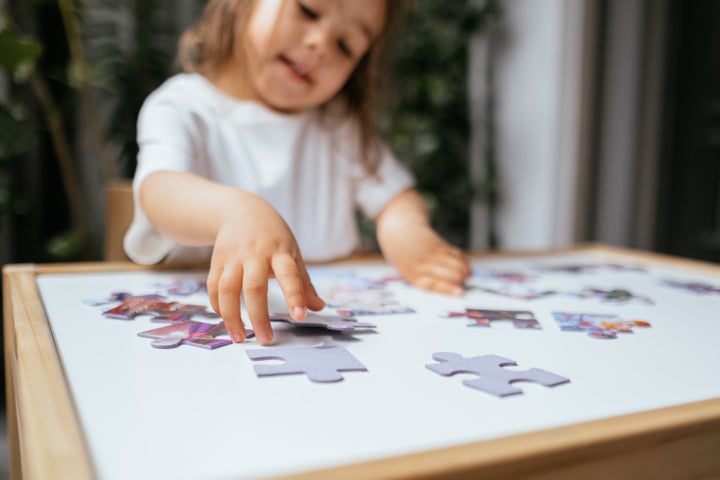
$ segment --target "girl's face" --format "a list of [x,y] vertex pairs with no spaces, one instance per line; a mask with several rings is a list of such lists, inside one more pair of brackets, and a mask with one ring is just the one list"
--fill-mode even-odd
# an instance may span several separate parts
[[215,79],[217,84],[230,94],[240,98],[258,100],[277,110],[296,112],[316,107],[328,101],[340,91],[363,56],[381,33],[385,20],[386,0],[257,0],[245,29],[238,28],[235,51],[243,51],[245,71],[239,71],[240,67],[237,60]]

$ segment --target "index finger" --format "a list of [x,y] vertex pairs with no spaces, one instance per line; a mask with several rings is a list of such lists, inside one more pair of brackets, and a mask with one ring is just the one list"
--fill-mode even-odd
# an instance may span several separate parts
[[265,262],[252,261],[245,264],[243,283],[243,293],[246,309],[255,333],[256,337],[261,344],[266,345],[270,343],[273,335],[268,312],[268,300],[267,296],[268,288],[268,268]]
[[241,317],[240,296],[242,289],[242,268],[238,271],[228,265],[219,276],[217,283],[217,300],[213,303],[217,303],[216,311],[222,318],[230,336],[234,342],[242,342],[246,336],[246,332]]
[[271,265],[284,296],[290,315],[297,320],[301,320],[305,318],[307,313],[307,303],[302,275],[296,261],[289,255],[280,255],[273,258]]

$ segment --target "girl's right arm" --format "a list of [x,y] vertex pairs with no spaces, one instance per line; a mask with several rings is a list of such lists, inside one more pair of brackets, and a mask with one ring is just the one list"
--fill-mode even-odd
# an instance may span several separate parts
[[274,274],[282,290],[291,316],[299,320],[305,318],[308,309],[320,311],[325,305],[312,286],[297,243],[287,224],[271,205],[257,195],[243,190],[213,182],[194,174],[181,172],[160,171],[149,174],[142,182],[139,191],[140,203],[150,221],[159,232],[180,244],[188,246],[214,246],[207,282],[208,293],[212,307],[223,319],[233,341],[242,342],[246,336],[241,315],[240,302],[241,292],[257,339],[262,344],[268,344],[273,338],[269,319],[267,294],[269,278]]

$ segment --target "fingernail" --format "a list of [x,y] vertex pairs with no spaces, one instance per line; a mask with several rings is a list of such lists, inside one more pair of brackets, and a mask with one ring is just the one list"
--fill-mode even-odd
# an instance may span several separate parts
[[265,332],[256,332],[256,338],[259,342],[260,343],[264,345],[269,343],[271,339],[270,335]]
[[231,338],[234,343],[242,343],[244,340],[244,338],[242,334],[238,332],[234,332],[230,333],[230,335]]
[[293,316],[294,318],[299,319],[304,318],[305,314],[305,309],[301,307],[294,307],[293,312]]
[[455,289],[454,289],[452,293],[456,296],[460,296],[464,295],[465,291],[461,288],[459,287]]

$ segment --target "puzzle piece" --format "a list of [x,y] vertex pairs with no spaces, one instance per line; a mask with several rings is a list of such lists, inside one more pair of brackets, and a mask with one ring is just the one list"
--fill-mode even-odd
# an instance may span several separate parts
[[600,270],[605,269],[614,272],[632,272],[645,273],[646,269],[642,266],[638,265],[630,265],[606,262],[602,262],[598,263],[588,263],[566,264],[561,264],[540,266],[539,269],[551,273],[567,273],[571,274],[594,273]]
[[248,356],[252,361],[274,359],[286,362],[279,365],[254,365],[254,369],[258,377],[279,375],[298,374],[306,374],[311,381],[323,383],[340,381],[344,379],[340,372],[347,371],[367,371],[366,367],[361,363],[346,349],[340,346],[320,346],[316,347],[276,347],[252,350],[245,350]]
[[295,320],[287,313],[274,313],[270,315],[270,321],[283,321],[297,326],[308,327],[319,327],[342,332],[363,329],[376,328],[374,324],[359,322],[354,319],[335,316],[330,316],[308,313],[304,320]]
[[156,287],[165,291],[170,295],[183,296],[188,296],[197,293],[207,293],[206,283],[193,278],[177,278],[166,284],[160,283],[155,285]]
[[415,310],[409,307],[386,305],[371,305],[369,306],[361,306],[345,308],[337,308],[337,314],[344,316],[357,316],[378,315],[401,314],[415,313]]
[[613,339],[617,338],[617,333],[633,333],[633,327],[651,327],[650,323],[643,320],[623,320],[618,316],[614,314],[595,314],[560,312],[553,312],[553,316],[563,331],[585,331],[590,336],[594,338],[607,339]]
[[472,287],[472,289],[476,289],[480,291],[499,295],[514,299],[525,300],[533,300],[556,294],[557,292],[550,290],[546,290],[542,291],[522,284],[507,284],[497,288],[476,287]]
[[83,303],[90,306],[99,306],[111,303],[121,302],[132,299],[138,299],[138,301],[143,299],[148,300],[155,300],[160,301],[166,298],[159,294],[133,295],[128,292],[113,292],[108,298],[102,299],[84,299]]
[[466,309],[466,312],[447,312],[440,315],[446,318],[453,318],[464,317],[469,319],[468,326],[476,326],[489,327],[491,321],[500,320],[509,320],[513,322],[515,328],[524,329],[540,329],[542,328],[531,311],[494,310],[476,309]]
[[720,287],[703,282],[687,281],[679,281],[666,279],[661,282],[662,286],[667,286],[672,288],[684,290],[688,292],[700,295],[713,294],[720,294]]
[[491,281],[496,281],[498,280],[504,283],[527,283],[536,277],[536,276],[515,271],[496,271],[485,269],[474,269],[471,277],[467,280],[468,286],[476,286],[476,284]]
[[104,312],[102,315],[108,318],[129,320],[133,319],[137,316],[145,314],[155,314],[151,320],[156,321],[172,321],[185,320],[194,315],[209,318],[218,318],[218,315],[213,312],[208,311],[206,307],[201,305],[195,305],[164,301],[164,297],[157,295],[146,295],[142,296],[132,296],[126,299],[119,305]]
[[[190,320],[183,320],[158,328],[138,333],[138,336],[153,339],[152,346],[156,348],[174,348],[182,344],[190,345],[208,349],[213,349],[228,345],[234,342],[228,339],[220,339],[215,337],[222,335],[227,335],[227,331],[223,322],[212,324]],[[253,330],[246,329],[247,338],[252,338],[254,334]]]
[[477,379],[463,381],[463,385],[500,397],[524,393],[521,389],[511,386],[511,383],[522,381],[534,382],[549,387],[571,382],[567,378],[536,368],[520,371],[507,370],[501,367],[518,365],[515,361],[495,355],[485,355],[466,358],[457,353],[447,352],[433,353],[432,358],[440,363],[425,365],[429,370],[444,376],[451,376],[457,373],[467,373],[479,375]]
[[607,290],[595,288],[586,288],[578,293],[569,293],[569,295],[585,299],[586,298],[594,298],[611,305],[620,305],[632,302],[644,305],[652,305],[654,302],[649,298],[636,295],[625,289],[613,289]]
[[365,278],[353,272],[331,269],[319,269],[308,270],[316,287],[326,301],[328,307],[336,308],[339,315],[348,316],[371,315],[381,315],[407,313],[413,313],[416,311],[409,307],[399,305],[395,299],[393,292],[387,288],[388,284],[401,281],[399,277],[389,276],[378,280]]

